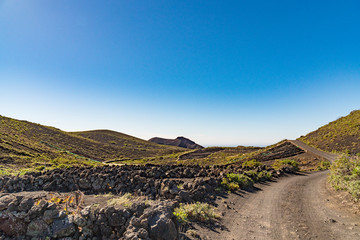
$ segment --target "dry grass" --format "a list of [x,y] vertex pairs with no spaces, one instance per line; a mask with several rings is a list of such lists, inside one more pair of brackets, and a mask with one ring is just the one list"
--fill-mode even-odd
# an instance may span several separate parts
[[349,115],[340,118],[312,132],[307,135],[298,139],[304,142],[319,149],[331,152],[332,151],[340,152],[345,153],[354,153],[352,154],[360,153],[360,110],[352,111]]

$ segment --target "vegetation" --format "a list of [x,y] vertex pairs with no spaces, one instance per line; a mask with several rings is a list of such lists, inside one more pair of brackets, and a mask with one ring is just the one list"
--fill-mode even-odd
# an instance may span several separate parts
[[276,170],[282,169],[285,168],[289,168],[294,171],[298,171],[299,169],[299,163],[297,161],[289,159],[286,159],[282,160],[276,160],[272,165],[272,167]]
[[220,218],[220,215],[216,212],[216,208],[215,208],[210,205],[206,203],[205,203],[195,202],[197,203],[189,204],[185,204],[181,203],[179,207],[174,209],[174,210],[173,214],[176,216],[177,220],[181,223],[185,223],[191,221],[207,222],[211,222],[218,218]]
[[252,187],[254,183],[254,182],[249,176],[242,174],[229,173],[224,179],[223,177],[222,184],[221,182],[222,187],[229,191],[234,191],[240,188],[242,188],[247,189]]
[[302,141],[317,148],[330,152],[334,150],[338,152],[354,154],[360,153],[360,110],[352,111],[349,115],[340,118],[312,132],[305,136],[298,138]]
[[129,207],[132,206],[135,197],[130,193],[125,193],[125,194],[119,197],[116,197],[112,195],[110,195],[111,197],[112,198],[107,201],[108,206],[109,205],[120,205],[125,207]]
[[106,130],[99,130],[86,132],[68,133],[52,127],[44,126],[26,121],[22,121],[0,116],[0,155],[1,163],[0,174],[20,174],[27,171],[40,171],[60,167],[99,165],[102,162],[111,160],[132,159],[139,159],[151,157],[164,156],[184,152],[184,149],[170,146],[160,145],[120,133]]
[[344,190],[350,193],[354,199],[358,201],[360,198],[360,158],[357,156],[350,157],[344,155],[333,163],[330,168],[329,183],[337,190]]
[[253,160],[249,160],[242,163],[242,167],[245,168],[255,168],[259,166],[262,166],[263,164],[255,159],[251,159]]
[[317,167],[317,169],[318,171],[325,170],[329,169],[331,165],[332,164],[328,161],[321,161]]
[[233,192],[239,189],[240,187],[238,183],[234,182],[230,182],[227,178],[223,178],[221,184],[221,185],[225,190]]
[[251,171],[246,171],[244,174],[250,177],[254,182],[265,181],[271,180],[272,176],[273,177],[271,173],[267,171],[263,171],[257,172],[259,171],[249,170]]

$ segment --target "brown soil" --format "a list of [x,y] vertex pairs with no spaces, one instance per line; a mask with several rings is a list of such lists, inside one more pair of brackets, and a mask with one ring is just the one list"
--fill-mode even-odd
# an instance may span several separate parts
[[197,225],[196,230],[202,239],[277,239],[360,239],[360,216],[352,213],[342,206],[338,204],[339,201],[326,186],[326,178],[327,172],[318,172],[318,173],[298,175],[281,178],[278,182],[274,183],[257,185],[257,189],[254,193],[244,192],[237,194],[232,194],[227,198],[219,198],[217,201],[220,210],[224,216],[218,228],[207,228],[203,226]]

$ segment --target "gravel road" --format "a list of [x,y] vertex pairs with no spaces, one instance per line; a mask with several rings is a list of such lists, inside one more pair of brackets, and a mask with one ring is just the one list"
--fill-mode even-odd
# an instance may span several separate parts
[[[327,171],[308,174],[307,173],[279,178],[278,182],[273,182],[265,184],[256,185],[257,191],[253,193],[243,192],[240,195],[232,194],[226,199],[219,200],[219,209],[225,212],[222,222],[226,229],[220,231],[203,230],[202,228],[204,239],[264,239],[269,240],[274,239],[322,239],[326,240],[335,239],[349,240],[353,239],[360,240],[360,218],[359,214],[355,215],[346,208],[341,205],[341,201],[335,196],[336,194],[328,185],[326,181]],[[315,152],[331,161],[335,159],[336,155],[321,152],[306,145],[300,142],[296,141],[294,143],[305,150]]]

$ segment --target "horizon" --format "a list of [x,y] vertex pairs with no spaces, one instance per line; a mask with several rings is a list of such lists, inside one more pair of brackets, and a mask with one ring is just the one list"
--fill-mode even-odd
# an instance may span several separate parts
[[102,129],[109,129],[146,140],[155,137],[173,138],[184,136],[203,146],[265,146],[287,139],[295,139],[359,108],[360,104],[360,31],[359,1],[326,1],[291,3],[287,1],[268,2],[264,1],[249,2],[245,1],[208,2],[192,1],[121,1],[53,1],[37,0],[24,2],[19,0],[2,0],[0,6],[0,115],[50,126],[69,132]]
[[[57,129],[61,131],[64,131],[68,133],[77,132],[96,131],[101,131],[103,130],[108,131],[112,131],[131,136],[142,140],[148,141],[151,139],[144,139],[136,136],[130,135],[124,132],[119,132],[115,130],[109,129],[97,129],[77,130],[69,131],[62,129],[59,128],[55,126],[45,125],[37,122],[33,122],[23,119],[16,119],[16,120],[34,123],[35,124],[39,124],[46,127],[52,127]],[[240,146],[251,147],[266,147],[277,143],[283,140],[295,140],[298,138],[294,139],[283,138],[280,141],[271,143],[266,145],[250,145],[246,144],[242,145],[204,145],[200,143],[196,142],[195,143],[200,145],[206,148],[207,147],[236,147]],[[188,139],[190,139],[185,136],[178,136],[174,137],[169,137],[169,139],[174,139],[178,137],[184,137]],[[341,116],[339,117],[329,122],[329,123],[337,120],[342,117],[346,117],[345,116]],[[355,109],[348,113],[350,114],[354,111],[359,111],[360,109]],[[318,129],[326,124],[323,125],[318,127],[318,128],[311,131],[312,132],[318,130]],[[14,119],[14,118],[8,116],[4,116],[0,114],[0,116]],[[155,136],[153,137],[158,137],[163,138],[160,136]],[[308,133],[302,135],[306,135],[311,132],[308,132]]]

